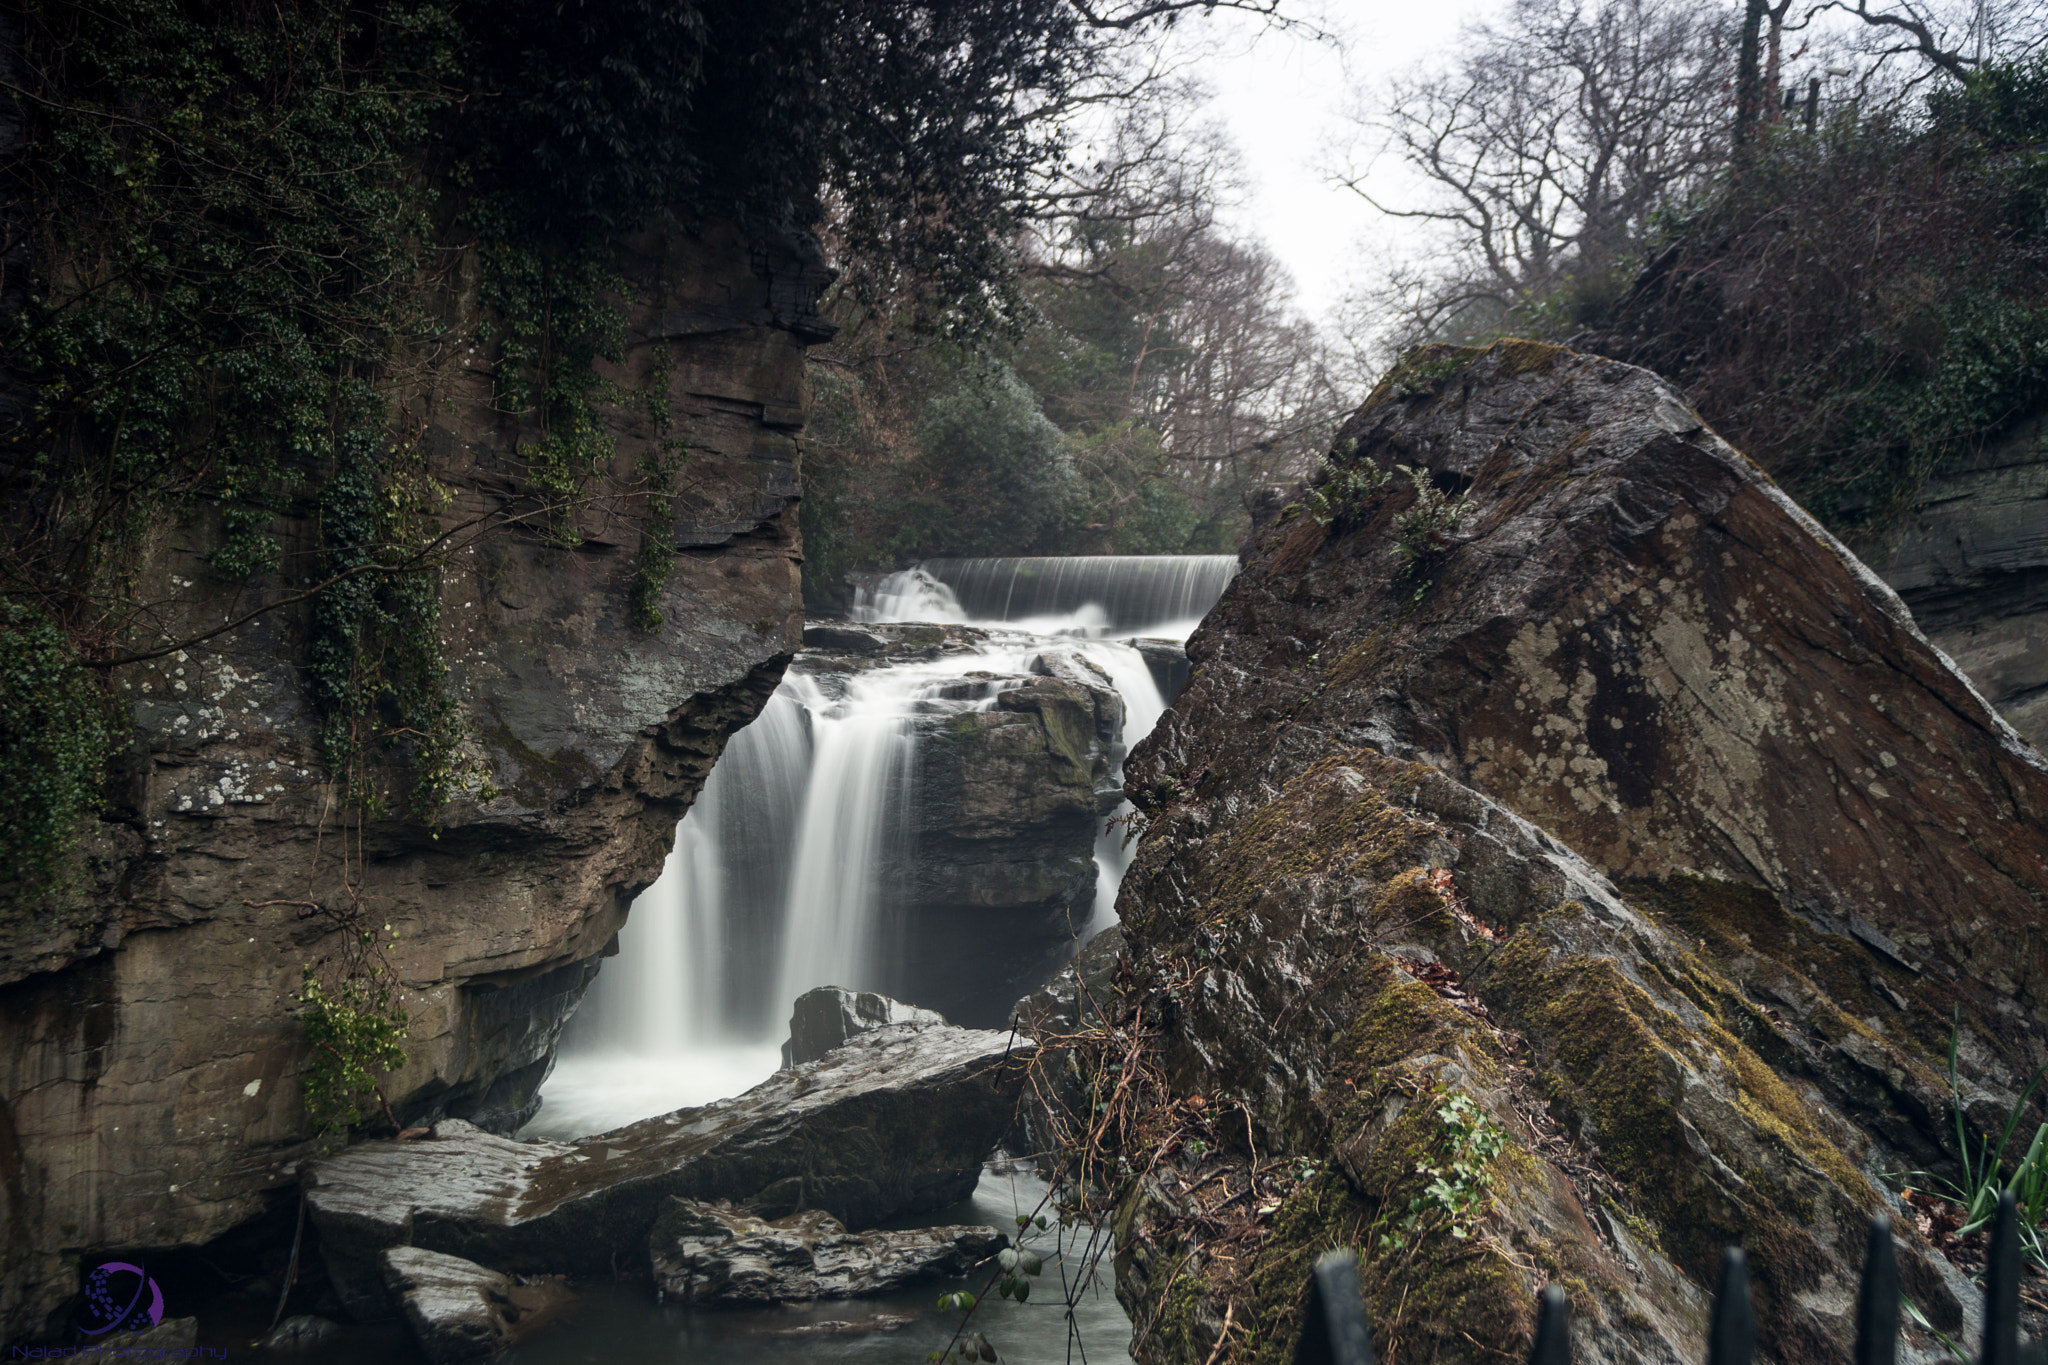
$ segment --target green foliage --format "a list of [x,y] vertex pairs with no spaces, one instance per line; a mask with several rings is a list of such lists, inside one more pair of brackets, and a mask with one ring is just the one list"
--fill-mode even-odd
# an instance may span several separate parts
[[344,1131],[365,1122],[365,1102],[373,1096],[387,1121],[396,1126],[379,1085],[379,1077],[406,1064],[407,1016],[394,1000],[392,987],[381,965],[370,976],[345,976],[330,994],[310,964],[303,968],[300,988],[293,996],[306,1039],[315,1052],[312,1062],[299,1076],[309,1113],[321,1132]]
[[[1937,127],[1964,131],[1998,148],[2048,141],[2048,56],[2038,55],[2022,60],[1990,60],[1972,70],[1960,84],[1943,84],[1928,96],[1928,110]],[[2038,148],[2030,154],[2040,156]]]
[[934,398],[926,406],[917,434],[931,523],[923,531],[921,553],[974,556],[998,553],[1006,546],[1029,546],[1061,524],[1063,511],[1077,490],[1063,435],[1041,412],[1035,394],[1007,367]]
[[1476,505],[1468,498],[1451,498],[1440,489],[1426,468],[1397,465],[1396,470],[1409,478],[1415,490],[1415,500],[1410,508],[1396,516],[1394,526],[1397,548],[1404,557],[1414,560],[1443,549]]
[[1491,1202],[1492,1165],[1506,1149],[1507,1135],[1504,1129],[1465,1095],[1453,1093],[1437,1111],[1448,1153],[1441,1166],[1427,1161],[1416,1164],[1414,1173],[1428,1177],[1428,1185],[1412,1199],[1408,1211],[1392,1231],[1381,1234],[1381,1249],[1397,1250],[1423,1231],[1424,1219],[1436,1218],[1455,1240],[1468,1240]]
[[1307,511],[1317,523],[1327,527],[1355,518],[1369,500],[1384,488],[1390,477],[1385,469],[1370,461],[1340,465],[1326,457],[1319,463],[1317,479],[1307,494]]
[[366,815],[382,812],[386,796],[368,767],[374,747],[409,755],[412,783],[409,804],[415,814],[429,819],[456,795],[486,800],[491,795],[484,767],[464,752],[469,736],[463,708],[445,689],[447,670],[439,639],[440,590],[431,554],[440,537],[438,516],[448,505],[450,491],[427,474],[411,450],[381,451],[373,429],[365,425],[344,432],[337,465],[321,496],[322,573],[337,580],[315,600],[313,637],[304,674],[325,718],[322,740],[330,767]]
[[57,873],[74,845],[80,824],[98,809],[102,766],[116,743],[115,715],[100,681],[83,668],[71,640],[48,616],[34,608],[0,596],[0,785],[8,793],[0,821],[0,876],[21,885],[40,885]]
[[1997,1214],[2001,1194],[2009,1190],[2016,1198],[2020,1247],[2036,1266],[2048,1271],[2048,1244],[2043,1244],[2042,1225],[2048,1218],[2048,1123],[2039,1124],[2028,1147],[2007,1178],[2002,1174],[2005,1159],[2027,1105],[2045,1074],[2037,1070],[2006,1120],[1995,1147],[1988,1136],[1971,1138],[1958,1069],[1960,1011],[1958,1007],[1948,1053],[1948,1076],[1951,1088],[1951,1107],[1961,1168],[1961,1180],[1952,1181],[1918,1170],[1899,1178],[1900,1186],[1952,1203],[1962,1214],[1956,1236],[1967,1236],[1988,1227]]
[[1972,456],[2048,399],[2048,160],[2038,150],[2048,66],[1998,64],[1931,99],[1932,120],[1923,126],[1842,118],[1810,135],[1787,129],[1755,147],[1743,170],[1687,215],[1672,218],[1633,290],[1600,321],[1592,347],[1650,367],[1683,385],[1704,418],[1771,472],[1814,514],[1863,547],[1878,546],[1909,511],[1927,477]]

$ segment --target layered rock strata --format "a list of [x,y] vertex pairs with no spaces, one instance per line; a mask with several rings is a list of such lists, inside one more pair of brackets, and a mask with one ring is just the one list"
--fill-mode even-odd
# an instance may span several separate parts
[[1928,478],[1906,523],[1882,559],[1884,577],[1899,593],[1933,643],[1948,653],[2010,722],[2038,746],[2048,745],[2048,412],[2035,416],[1967,463]]
[[[1166,1158],[1119,1187],[1119,1291],[1139,1325],[1139,1359],[1287,1358],[1314,1255],[1356,1245],[1383,1357],[1452,1361],[1525,1351],[1538,1286],[1567,1287],[1580,1360],[1698,1360],[1721,1246],[1748,1248],[1766,1356],[1780,1361],[1845,1362],[1867,1213],[1902,1208],[1886,1173],[1953,1166],[1946,1053],[1956,1012],[1962,1106],[1977,1126],[2001,1126],[2043,1057],[2048,981],[2048,768],[1922,635],[1892,592],[1646,371],[1549,347],[1506,342],[1483,352],[1428,352],[1380,388],[1339,435],[1333,461],[1366,472],[1258,521],[1239,577],[1190,643],[1191,685],[1129,765],[1129,791],[1150,820],[1118,905],[1129,938],[1115,1004],[1078,1063],[1122,1087],[1121,1140]],[[1900,1246],[1906,1295],[1943,1331],[1960,1331],[1977,1295],[1908,1217]],[[1463,498],[1463,518],[1427,518],[1431,502]]]
[[850,1228],[944,1207],[972,1194],[984,1160],[1010,1121],[1032,1046],[1005,1033],[900,1025],[862,1034],[817,1061],[786,1070],[737,1098],[661,1116],[571,1144],[511,1141],[451,1119],[436,1124],[428,1141],[370,1141],[305,1167],[306,1207],[332,1282],[351,1314],[374,1319],[387,1309],[379,1258],[391,1247],[408,1246],[463,1257],[502,1273],[606,1275],[647,1270],[650,1234],[667,1196],[738,1203],[765,1220],[818,1209]]
[[[617,455],[586,500],[554,520],[529,520],[459,544],[440,576],[440,639],[477,763],[498,793],[418,821],[395,799],[385,814],[358,822],[328,772],[306,680],[307,607],[276,611],[190,649],[115,673],[135,727],[77,894],[21,908],[0,933],[0,1333],[13,1337],[57,1329],[81,1252],[201,1243],[261,1211],[314,1146],[297,1079],[310,1057],[290,999],[303,965],[335,954],[349,915],[396,932],[388,954],[409,1017],[408,1062],[384,1087],[402,1121],[463,1114],[505,1128],[529,1112],[561,1026],[636,893],[656,878],[675,828],[731,733],[758,712],[799,642],[796,434],[803,419],[803,348],[827,333],[813,306],[825,275],[813,245],[719,226],[694,235],[666,221],[618,242],[629,348],[612,377],[634,398],[609,414]],[[446,524],[477,526],[521,512],[533,438],[500,415],[485,356],[457,351],[415,394],[425,471],[455,493]],[[212,527],[172,527],[137,569],[136,597],[163,603],[155,625],[181,639],[303,581],[225,582],[208,567]],[[666,441],[689,449],[669,525],[646,527],[638,461]],[[653,632],[635,625],[628,603],[643,534],[676,548]],[[314,509],[281,520],[287,564],[314,563]],[[445,301],[460,330],[474,330],[474,292]]]

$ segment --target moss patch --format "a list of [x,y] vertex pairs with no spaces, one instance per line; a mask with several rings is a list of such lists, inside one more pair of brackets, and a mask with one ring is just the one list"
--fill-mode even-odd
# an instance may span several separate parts
[[[1832,1359],[1840,1347],[1817,1337],[1794,1300],[1826,1274],[1829,1258],[1806,1229],[1827,1214],[1839,1216],[1875,1205],[1876,1192],[1816,1127],[1803,1102],[1743,1043],[1717,1022],[1692,1029],[1622,975],[1613,959],[1573,956],[1554,963],[1541,924],[1520,931],[1488,970],[1488,999],[1548,1055],[1541,1075],[1552,1100],[1570,1114],[1634,1203],[1659,1229],[1663,1249],[1700,1284],[1714,1283],[1721,1247],[1740,1244],[1749,1251],[1761,1329],[1785,1359]],[[1716,1130],[1716,1106],[1688,1099],[1689,1071],[1706,1077],[1726,1097],[1748,1142]],[[1711,974],[1689,954],[1681,974]],[[1733,995],[1733,988],[1721,981],[1710,994]]]

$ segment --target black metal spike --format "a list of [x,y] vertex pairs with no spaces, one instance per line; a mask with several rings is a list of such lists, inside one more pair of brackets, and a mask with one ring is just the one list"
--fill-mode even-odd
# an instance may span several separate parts
[[1984,1328],[1980,1358],[1981,1365],[2019,1365],[2018,1320],[2018,1286],[2020,1271],[2016,1202],[2012,1191],[2002,1192],[1991,1236],[1985,1284]]
[[1744,1253],[1737,1247],[1724,1248],[1721,1282],[1713,1313],[1709,1344],[1708,1365],[1750,1365],[1754,1348],[1754,1314]]
[[1563,1288],[1551,1283],[1539,1295],[1538,1317],[1528,1365],[1571,1365],[1568,1308]]
[[1339,1249],[1325,1254],[1315,1264],[1303,1330],[1294,1357],[1294,1365],[1374,1365],[1368,1318],[1357,1275],[1357,1252]]
[[1881,1214],[1872,1218],[1868,1237],[1867,1252],[1858,1299],[1855,1365],[1895,1365],[1897,1351],[1900,1285],[1890,1220]]

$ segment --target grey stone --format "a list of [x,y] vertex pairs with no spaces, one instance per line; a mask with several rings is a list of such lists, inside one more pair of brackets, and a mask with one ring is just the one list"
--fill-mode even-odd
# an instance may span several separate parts
[[898,1025],[859,1035],[821,1060],[782,1071],[740,1097],[651,1119],[571,1144],[510,1141],[453,1121],[437,1124],[428,1141],[368,1141],[305,1167],[307,1204],[332,1281],[352,1315],[375,1317],[384,1309],[378,1258],[389,1246],[409,1245],[468,1258],[514,1273],[606,1274],[646,1268],[648,1233],[666,1196],[731,1200],[772,1219],[805,1208],[823,1209],[852,1228],[943,1207],[971,1195],[983,1161],[1009,1122],[1033,1045],[1004,1033]]
[[888,648],[889,641],[880,633],[850,626],[830,624],[808,625],[802,635],[805,650],[829,653],[877,654]]
[[650,1233],[649,1252],[657,1290],[663,1297],[698,1306],[757,1304],[877,1295],[923,1281],[963,1277],[1009,1243],[1008,1237],[991,1227],[959,1226],[853,1233],[823,1211],[809,1210],[768,1222],[728,1204],[669,1198]]
[[937,1012],[905,1004],[873,992],[855,992],[839,986],[823,986],[805,993],[795,1001],[790,1022],[790,1038],[781,1046],[784,1067],[816,1061],[854,1036],[885,1027],[902,1025],[920,1028],[945,1025],[947,1021]]
[[512,1301],[513,1284],[509,1277],[455,1256],[409,1246],[385,1248],[379,1259],[387,1292],[397,1300],[402,1316],[430,1365],[443,1365],[491,1356],[511,1343],[517,1310]]
[[1933,644],[1945,651],[2010,722],[2038,746],[2048,743],[2048,412],[2036,415],[1971,460],[1929,478],[1912,512],[1882,561],[1881,572],[1911,609]]

